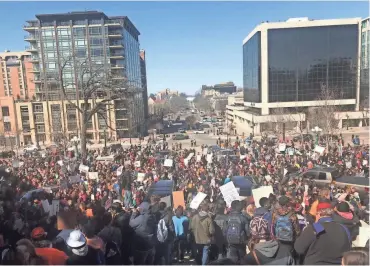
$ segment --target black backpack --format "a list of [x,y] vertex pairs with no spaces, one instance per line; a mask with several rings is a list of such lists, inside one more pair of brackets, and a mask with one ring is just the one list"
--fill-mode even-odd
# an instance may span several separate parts
[[232,217],[228,219],[227,225],[225,231],[225,236],[228,244],[244,244],[246,239],[245,231],[243,227],[243,224],[240,217]]
[[121,265],[121,252],[119,246],[113,241],[108,241],[106,245],[105,259],[106,265]]

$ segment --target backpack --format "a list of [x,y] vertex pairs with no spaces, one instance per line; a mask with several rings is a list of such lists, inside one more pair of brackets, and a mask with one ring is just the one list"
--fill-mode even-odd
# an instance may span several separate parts
[[159,242],[164,243],[168,237],[168,229],[164,220],[162,219],[160,219],[157,226],[157,238]]
[[290,215],[281,216],[277,215],[277,218],[275,222],[275,230],[274,235],[277,240],[288,242],[292,242],[293,240],[294,232],[292,223],[290,219]]
[[245,241],[245,234],[242,223],[240,218],[232,217],[234,218],[229,218],[226,228],[225,236],[228,244],[243,244]]
[[106,249],[105,256],[106,265],[117,265],[121,264],[121,252],[116,242],[112,241],[108,241],[106,245]]

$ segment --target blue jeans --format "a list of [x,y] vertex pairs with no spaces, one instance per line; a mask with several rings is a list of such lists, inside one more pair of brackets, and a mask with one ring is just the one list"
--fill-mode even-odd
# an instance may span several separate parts
[[196,256],[200,259],[201,256],[201,265],[207,265],[209,258],[210,245],[202,244],[197,244],[197,252],[198,256]]

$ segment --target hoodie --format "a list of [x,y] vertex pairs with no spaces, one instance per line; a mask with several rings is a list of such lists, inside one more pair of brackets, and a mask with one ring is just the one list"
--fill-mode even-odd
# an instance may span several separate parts
[[347,227],[350,232],[351,236],[352,239],[356,239],[359,233],[359,228],[361,225],[359,218],[351,213],[352,212],[342,212],[337,211],[332,214],[333,221],[334,221],[343,225]]
[[254,247],[254,251],[259,261],[259,264],[255,258],[253,252],[251,252],[245,256],[242,260],[242,265],[267,265],[265,264],[274,265],[295,265],[293,254],[293,250],[292,246],[288,245],[282,244],[275,240],[271,240],[269,241],[257,243]]
[[156,223],[154,215],[150,212],[149,208],[150,206],[148,202],[143,202],[140,206],[140,213],[136,212],[132,213],[129,224],[131,228],[135,231],[134,243],[134,247],[138,250],[145,251],[149,250],[153,248],[155,244],[155,238],[154,238],[156,231]]
[[211,244],[212,238],[215,233],[215,229],[211,218],[208,214],[207,212],[201,211],[193,217],[191,221],[191,231],[193,232],[196,244],[203,244],[207,245]]

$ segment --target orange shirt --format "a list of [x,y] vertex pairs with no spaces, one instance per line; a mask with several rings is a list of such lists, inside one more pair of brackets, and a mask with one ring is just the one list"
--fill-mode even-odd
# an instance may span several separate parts
[[35,248],[36,254],[44,259],[48,264],[49,265],[65,265],[65,263],[68,258],[68,256],[63,252],[57,249],[53,248]]
[[86,216],[89,217],[93,217],[93,214],[92,209],[87,209],[86,212]]

